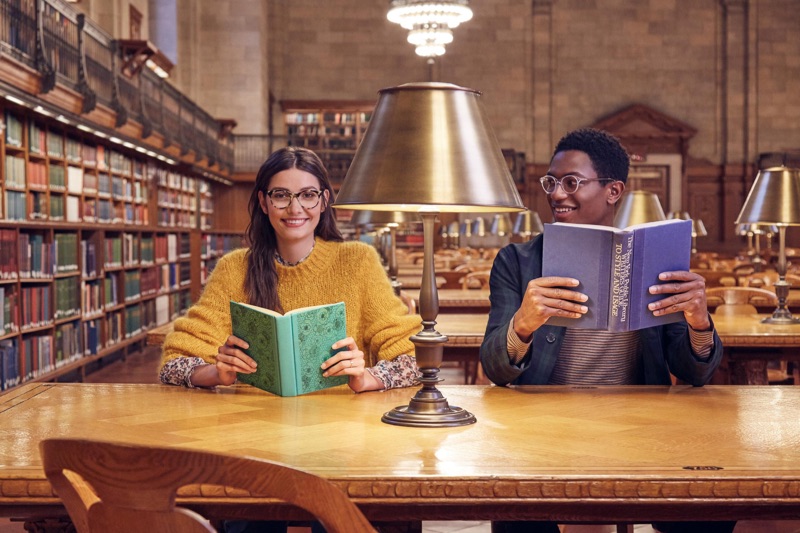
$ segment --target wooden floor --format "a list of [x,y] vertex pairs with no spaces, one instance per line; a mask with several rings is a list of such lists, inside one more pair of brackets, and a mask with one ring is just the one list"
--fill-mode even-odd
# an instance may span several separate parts
[[[85,377],[85,381],[95,383],[158,383],[157,375],[160,358],[160,347],[146,347],[143,351],[131,354],[124,360],[118,359],[107,362]],[[423,522],[423,533],[491,533],[490,522],[461,521],[449,522]],[[800,520],[796,521],[743,521],[738,523],[734,533],[800,533]],[[570,525],[564,528],[564,533],[612,533],[616,529],[611,525]],[[463,378],[462,369],[455,367],[443,367],[440,376],[450,383],[460,383]],[[0,518],[0,533],[23,533],[25,530],[22,523]],[[650,533],[654,531],[649,524],[639,524],[634,527],[635,533]],[[302,528],[290,528],[299,532],[309,530]]]

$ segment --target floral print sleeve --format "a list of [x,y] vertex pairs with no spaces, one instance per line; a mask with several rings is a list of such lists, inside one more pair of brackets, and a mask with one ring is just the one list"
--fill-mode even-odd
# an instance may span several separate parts
[[412,386],[418,382],[419,376],[415,358],[405,354],[397,357],[392,360],[381,360],[373,367],[366,369],[370,373],[384,385],[384,389],[388,389]]
[[166,362],[160,372],[160,379],[162,383],[174,385],[183,386],[190,388],[195,388],[190,379],[193,370],[198,366],[208,363],[199,357],[177,357]]

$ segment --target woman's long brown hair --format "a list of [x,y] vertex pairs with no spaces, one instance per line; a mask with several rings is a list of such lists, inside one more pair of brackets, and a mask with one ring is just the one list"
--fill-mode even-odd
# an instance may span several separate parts
[[274,259],[277,248],[277,238],[267,214],[263,212],[259,203],[258,192],[267,193],[272,177],[282,171],[294,168],[310,173],[319,180],[320,190],[328,192],[328,201],[322,196],[323,208],[318,225],[315,229],[315,236],[328,241],[343,241],[330,205],[334,199],[334,192],[329,179],[328,173],[322,162],[314,152],[300,147],[286,147],[273,152],[259,169],[249,203],[250,222],[246,231],[250,247],[247,254],[248,267],[245,280],[245,287],[249,303],[280,312],[284,312],[278,297],[277,282],[277,273]]

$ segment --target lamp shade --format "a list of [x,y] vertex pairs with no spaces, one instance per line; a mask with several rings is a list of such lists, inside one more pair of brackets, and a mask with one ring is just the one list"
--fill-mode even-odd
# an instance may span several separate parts
[[787,225],[800,225],[800,170],[786,167],[772,167],[759,172],[753,185],[736,220],[736,224],[745,223],[753,223]]
[[622,199],[614,220],[614,226],[618,228],[625,228],[632,225],[637,224],[662,220],[666,219],[664,212],[657,195],[647,191],[634,190],[626,193]]
[[542,222],[537,212],[528,210],[518,213],[513,225],[512,234],[522,237],[527,239],[536,234],[542,233],[544,231]]
[[407,84],[381,90],[370,124],[349,168],[334,205],[350,209],[426,212],[490,212],[517,211],[524,208],[506,163],[484,111],[479,92],[450,84],[428,82]]
[[375,211],[359,210],[354,212],[350,221],[354,226],[369,226],[376,227],[397,226],[401,224],[406,224],[414,222],[421,222],[415,214],[398,211]]

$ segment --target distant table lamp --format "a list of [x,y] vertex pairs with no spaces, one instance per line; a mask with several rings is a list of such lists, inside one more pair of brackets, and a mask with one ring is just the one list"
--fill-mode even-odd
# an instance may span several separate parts
[[528,210],[518,213],[514,222],[512,230],[512,235],[520,238],[523,242],[529,240],[544,231],[542,222],[537,212]]
[[422,376],[422,387],[407,406],[400,406],[384,414],[382,421],[390,424],[420,427],[452,427],[475,423],[475,416],[463,409],[450,405],[436,386],[446,337],[434,329],[439,306],[434,263],[434,226],[438,213],[482,212],[486,213],[518,211],[524,208],[510,173],[479,98],[480,92],[450,84],[429,82],[408,84],[381,90],[369,126],[351,164],[334,205],[341,208],[417,212],[423,219],[424,251],[419,307],[424,330],[411,337]]
[[510,234],[512,227],[510,217],[506,212],[502,214],[495,214],[490,225],[490,234],[493,235],[502,237]]
[[638,190],[632,190],[623,195],[614,220],[614,226],[618,228],[625,228],[631,225],[662,220],[667,220],[657,195],[651,192]]
[[492,218],[489,230],[489,234],[494,238],[491,246],[501,247],[509,243],[512,226],[510,216],[506,213],[501,214],[495,214]]
[[456,249],[459,247],[460,231],[460,226],[458,221],[452,221],[448,226],[448,234],[450,243],[450,247]]
[[667,214],[667,219],[673,219],[692,220],[692,249],[691,251],[692,255],[697,254],[696,238],[709,235],[701,219],[694,219],[685,211],[673,211]]
[[387,258],[388,274],[393,288],[398,295],[403,285],[397,280],[398,270],[396,251],[397,246],[396,241],[396,230],[401,225],[419,221],[414,214],[397,211],[376,211],[358,210],[353,212],[351,223],[355,225],[368,226],[375,228],[384,228],[388,229],[388,243],[384,248]]
[[778,301],[778,306],[771,316],[761,322],[779,324],[791,324],[800,323],[800,319],[793,317],[787,306],[787,301],[790,285],[785,278],[787,264],[785,244],[786,227],[800,225],[800,169],[779,166],[760,170],[735,222],[777,226],[779,238],[779,254],[777,268],[779,279],[774,285]]
[[466,218],[461,222],[460,237],[460,244],[466,248],[469,248],[471,243],[470,241],[472,236],[472,222],[470,218]]
[[765,262],[761,250],[761,235],[765,233],[760,224],[754,223],[737,223],[737,234],[742,235],[746,235],[748,239],[748,256],[754,268],[755,273],[764,271]]
[[486,228],[485,221],[483,217],[479,216],[474,219],[473,223],[472,232],[472,237],[473,243],[477,245],[478,248],[480,248],[485,244]]

